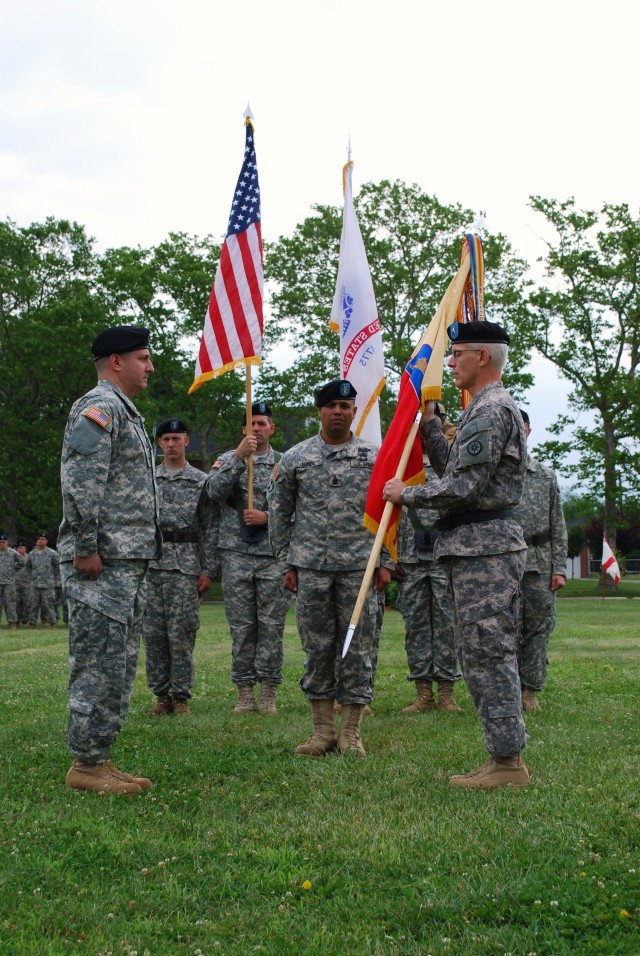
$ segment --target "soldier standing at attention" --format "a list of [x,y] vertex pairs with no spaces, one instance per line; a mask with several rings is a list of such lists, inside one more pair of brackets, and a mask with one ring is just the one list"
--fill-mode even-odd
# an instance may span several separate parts
[[149,329],[123,326],[102,331],[91,345],[99,383],[72,406],[64,436],[61,467],[63,517],[58,541],[63,586],[69,609],[69,657],[70,661],[68,746],[75,759],[65,779],[68,787],[102,793],[136,794],[151,788],[151,781],[117,770],[108,755],[121,729],[129,706],[138,658],[139,640],[146,601],[146,579],[149,560],[161,556],[153,451],[141,417],[131,399],[145,389],[153,368],[148,347]]
[[16,573],[16,606],[18,625],[26,625],[30,622],[32,613],[31,608],[33,601],[31,579],[31,571],[27,561],[27,551],[26,544],[20,540],[16,546],[16,551],[23,559],[21,566]]
[[[558,484],[554,472],[528,454],[522,498],[513,515],[522,527],[528,549],[525,569],[522,581],[522,593],[518,650],[518,663],[522,692],[522,704],[524,712],[540,710],[536,693],[542,690],[546,681],[548,640],[555,625],[556,613],[556,592],[566,584],[566,570],[568,539]],[[526,411],[521,411],[527,439],[531,432],[529,416]]]
[[[388,567],[376,567],[373,583],[347,655],[343,661],[341,651],[374,541],[363,523],[366,493],[377,451],[374,446],[350,433],[355,414],[356,391],[348,380],[335,380],[316,391],[315,399],[321,424],[321,433],[288,449],[274,468],[274,478],[269,490],[270,536],[276,557],[286,563],[285,587],[297,594],[297,624],[306,659],[301,686],[311,706],[314,730],[307,742],[295,748],[298,754],[316,758],[336,749],[366,757],[360,737],[360,724],[364,706],[372,701],[374,664],[377,652],[378,590],[384,590],[391,579]],[[340,732],[336,738],[333,703],[335,698],[342,706]]]
[[437,525],[440,534],[433,556],[446,562],[454,611],[454,626],[464,678],[482,720],[490,758],[481,769],[449,779],[452,786],[485,789],[509,785],[525,786],[531,778],[520,756],[527,738],[522,714],[517,652],[520,585],[526,558],[526,543],[512,510],[521,498],[526,462],[526,438],[521,414],[500,380],[508,355],[509,337],[499,324],[483,321],[464,324],[455,323],[447,329],[452,346],[449,362],[457,388],[468,390],[472,399],[459,420],[457,435],[449,447],[430,401],[425,408],[425,430],[429,459],[440,479],[423,486],[408,488],[395,477],[385,484],[384,498],[406,506],[436,508],[441,516]]
[[[232,656],[231,677],[238,694],[235,713],[256,711],[254,685],[260,683],[258,710],[264,714],[276,713],[276,689],[282,681],[283,639],[285,620],[291,597],[283,585],[283,567],[274,558],[268,535],[269,514],[267,510],[266,495],[274,464],[281,456],[270,447],[270,439],[275,431],[271,409],[265,401],[253,403],[251,427],[246,425],[246,414],[243,420],[243,439],[235,450],[226,452],[214,462],[207,484],[208,494],[221,508],[218,544],[222,568],[222,582],[225,610],[232,638]],[[249,454],[253,460],[253,508],[247,508]]]
[[143,637],[145,646],[147,684],[158,699],[148,715],[178,714],[187,715],[191,712],[188,703],[195,678],[194,649],[197,631],[200,627],[199,596],[209,588],[216,569],[216,513],[205,491],[206,474],[188,463],[186,459],[186,449],[189,443],[188,427],[184,422],[174,418],[160,423],[155,434],[165,459],[155,468],[163,543],[162,558],[151,561],[149,566],[147,607],[143,622]]
[[8,547],[8,537],[0,531],[0,618],[4,607],[9,629],[17,629],[16,586],[16,576],[24,564],[24,560],[16,550]]
[[27,559],[27,564],[31,571],[31,579],[33,600],[31,612],[32,616],[31,623],[36,626],[38,618],[38,612],[40,611],[42,623],[47,624],[51,627],[56,627],[55,592],[61,585],[58,552],[48,547],[48,533],[43,531],[37,537],[36,546],[30,553]]

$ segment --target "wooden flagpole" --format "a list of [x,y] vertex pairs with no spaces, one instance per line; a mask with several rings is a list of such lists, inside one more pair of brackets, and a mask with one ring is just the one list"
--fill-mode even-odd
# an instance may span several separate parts
[[[252,435],[252,394],[251,371],[251,366],[247,363],[245,367],[246,373],[245,408],[246,435]],[[252,453],[247,456],[248,481],[247,502],[247,509],[253,509],[253,462]]]
[[[342,652],[342,659],[346,656],[361,615],[362,611],[373,577],[395,505],[391,502],[387,502],[384,509],[367,566],[344,642]],[[467,256],[449,285],[434,316],[433,321],[440,315],[445,323],[455,315],[463,292],[470,268],[470,256]],[[421,407],[408,434],[396,472],[395,477],[402,479],[420,423],[422,415]]]

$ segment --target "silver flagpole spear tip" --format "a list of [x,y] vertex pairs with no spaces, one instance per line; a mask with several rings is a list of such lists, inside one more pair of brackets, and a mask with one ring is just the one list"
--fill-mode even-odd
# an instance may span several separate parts
[[344,659],[347,653],[355,631],[357,625],[350,624],[348,628],[347,632],[343,646],[342,653],[342,658]]
[[247,118],[252,120],[254,117],[250,107],[249,100],[246,107],[246,108],[243,114],[244,118]]

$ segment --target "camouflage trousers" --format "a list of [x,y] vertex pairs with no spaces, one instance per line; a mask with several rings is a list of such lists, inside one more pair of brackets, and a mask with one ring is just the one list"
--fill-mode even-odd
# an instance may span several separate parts
[[528,572],[523,575],[522,586],[522,596],[520,612],[520,628],[517,653],[520,681],[523,686],[533,690],[541,690],[546,683],[548,641],[556,621],[556,597],[550,586],[551,575],[541,575],[536,572]]
[[493,756],[503,757],[518,755],[526,745],[527,735],[522,715],[520,682],[516,653],[518,636],[520,583],[526,558],[526,549],[522,551],[472,557],[449,557],[445,559],[449,574],[449,585],[454,611],[454,623],[458,652],[465,681],[483,724],[488,752]]
[[24,625],[33,621],[33,614],[32,610],[33,598],[33,589],[30,584],[24,585],[18,584],[16,587],[16,609],[18,622]]
[[222,569],[222,583],[225,611],[232,638],[231,680],[237,685],[253,685],[264,680],[275,683],[282,683],[283,639],[285,619],[292,597],[283,587],[283,566],[269,556],[252,555],[223,549],[221,553]]
[[45,588],[33,587],[33,599],[30,612],[31,616],[29,623],[35,626],[38,621],[38,615],[40,611],[42,623],[51,624],[56,624],[55,597],[55,593],[53,588]]
[[168,696],[183,701],[190,698],[195,679],[194,649],[197,631],[200,627],[199,598],[197,587],[197,575],[185,574],[180,572],[150,568],[147,577],[147,606],[143,622],[143,636],[146,658],[146,676],[149,689],[157,696]]
[[305,655],[304,675],[299,683],[308,699],[336,699],[342,704],[369,704],[373,697],[374,672],[377,660],[379,633],[380,603],[378,593],[370,589],[346,658],[342,659],[342,649],[364,574],[364,570],[325,572],[299,568],[296,607],[297,625]]
[[89,581],[77,573],[70,562],[61,563],[62,582],[69,609],[69,653],[70,671],[68,697],[69,713],[68,748],[75,757],[87,763],[97,763],[105,760],[123,724],[130,702],[136,670],[142,621],[146,603],[146,578],[148,562],[144,559],[108,563],[96,581]]
[[17,623],[16,594],[15,584],[4,583],[6,584],[0,584],[0,620],[2,615],[2,610],[4,609],[8,625]]
[[397,606],[403,617],[405,625],[405,647],[409,669],[408,681],[456,681],[462,677],[457,665],[452,611],[447,593],[448,577],[445,567],[433,561],[402,564],[404,579],[398,583],[398,599]]

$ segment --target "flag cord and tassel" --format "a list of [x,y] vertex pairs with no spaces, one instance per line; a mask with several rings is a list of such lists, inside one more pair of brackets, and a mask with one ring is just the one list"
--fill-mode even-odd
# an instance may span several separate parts
[[[382,515],[357,599],[342,649],[342,659],[346,656],[361,615],[365,600],[368,592],[395,506],[392,502],[387,502]],[[465,256],[458,271],[449,284],[432,321],[452,321],[455,315],[469,275],[470,258]],[[401,457],[394,476],[402,480],[419,427],[423,411],[422,402],[407,436]]]

